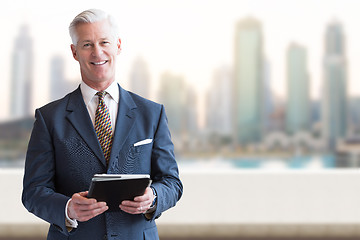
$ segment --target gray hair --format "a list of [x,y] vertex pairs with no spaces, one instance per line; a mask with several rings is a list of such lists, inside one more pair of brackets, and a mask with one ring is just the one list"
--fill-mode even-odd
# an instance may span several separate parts
[[106,19],[109,21],[111,29],[112,29],[112,33],[117,39],[118,35],[118,28],[115,19],[109,14],[101,10],[97,9],[90,9],[82,12],[76,16],[70,24],[69,29],[69,33],[73,44],[77,46],[78,36],[76,30],[76,28],[79,24],[84,23],[93,23],[101,21]]

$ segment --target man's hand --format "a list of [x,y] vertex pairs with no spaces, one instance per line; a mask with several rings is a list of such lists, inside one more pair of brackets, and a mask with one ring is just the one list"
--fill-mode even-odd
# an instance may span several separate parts
[[96,216],[101,214],[107,210],[108,210],[108,207],[105,202],[97,202],[96,199],[90,199],[86,198],[88,191],[84,192],[82,192],[73,194],[72,198],[69,203],[67,211],[69,218],[83,222],[83,221],[87,221]]
[[147,187],[145,191],[144,195],[136,197],[135,197],[133,201],[123,201],[120,206],[119,206],[122,211],[132,214],[139,214],[146,213],[149,209],[153,202],[154,198],[155,197],[151,188]]

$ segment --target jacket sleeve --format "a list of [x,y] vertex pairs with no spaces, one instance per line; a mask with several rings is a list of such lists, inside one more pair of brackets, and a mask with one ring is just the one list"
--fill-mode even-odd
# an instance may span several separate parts
[[153,180],[152,188],[153,186],[155,188],[157,195],[157,206],[153,216],[152,220],[159,217],[161,213],[176,205],[177,201],[181,198],[183,190],[183,186],[179,178],[178,166],[175,159],[174,150],[174,146],[172,142],[165,111],[162,104],[161,108],[159,120],[156,132],[155,132],[153,149],[151,159],[151,176]]
[[55,164],[53,144],[50,132],[39,109],[37,109],[35,113],[35,121],[26,155],[25,170],[23,181],[22,201],[27,210],[49,223],[61,232],[67,235],[69,234],[65,225],[65,207],[69,197],[55,192]]

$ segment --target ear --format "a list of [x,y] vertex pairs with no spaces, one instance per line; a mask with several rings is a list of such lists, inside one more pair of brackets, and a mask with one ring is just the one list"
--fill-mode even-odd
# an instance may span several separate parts
[[78,61],[76,49],[76,46],[73,44],[72,43],[70,47],[71,47],[72,54],[74,58],[74,59]]
[[118,51],[117,49],[117,54],[119,55],[121,51],[121,40],[122,39],[118,38],[117,43],[117,47]]

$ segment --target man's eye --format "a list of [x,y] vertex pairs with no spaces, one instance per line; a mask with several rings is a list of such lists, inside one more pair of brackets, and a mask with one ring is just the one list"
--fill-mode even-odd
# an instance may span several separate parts
[[105,45],[108,44],[110,43],[107,41],[104,41],[101,43]]
[[90,47],[91,46],[88,42],[87,44],[82,45],[85,47]]

